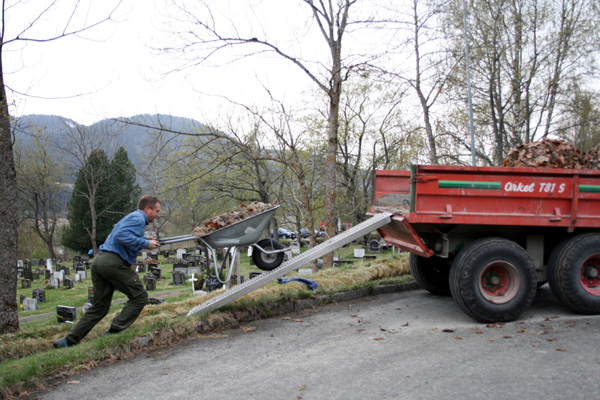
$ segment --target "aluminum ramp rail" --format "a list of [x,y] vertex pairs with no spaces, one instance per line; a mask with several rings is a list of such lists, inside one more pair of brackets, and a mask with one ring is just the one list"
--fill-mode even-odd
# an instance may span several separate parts
[[217,309],[301,267],[357,239],[366,234],[391,222],[392,213],[381,213],[373,216],[367,220],[344,232],[283,263],[282,265],[272,271],[264,272],[260,275],[216,296],[193,308],[188,312],[188,316],[199,313],[207,313]]

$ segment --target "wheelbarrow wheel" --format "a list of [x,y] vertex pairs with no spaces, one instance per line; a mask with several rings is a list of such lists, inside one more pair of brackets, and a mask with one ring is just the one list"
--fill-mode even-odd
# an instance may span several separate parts
[[[252,259],[255,265],[260,269],[264,271],[270,271],[280,266],[283,261],[284,257],[284,253],[282,252],[272,254],[268,254],[261,251],[255,247],[252,253]],[[274,250],[279,250],[283,249],[283,245],[276,240],[272,239],[263,239],[257,243],[258,246],[264,249],[269,251]]]

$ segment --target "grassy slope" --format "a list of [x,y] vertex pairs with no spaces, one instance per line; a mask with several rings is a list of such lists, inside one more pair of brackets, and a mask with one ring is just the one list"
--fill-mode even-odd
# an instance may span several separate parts
[[[56,350],[52,348],[52,342],[61,337],[69,330],[70,324],[57,324],[55,311],[58,304],[80,307],[87,299],[87,289],[91,284],[91,280],[76,283],[75,288],[70,290],[60,289],[46,290],[46,303],[41,303],[37,311],[19,311],[21,318],[39,315],[31,321],[22,323],[20,333],[0,336],[0,397],[8,397],[44,387],[46,379],[62,374],[66,376],[92,368],[102,362],[127,358],[139,351],[170,344],[178,340],[197,336],[209,330],[220,329],[238,325],[245,320],[269,316],[273,305],[289,302],[381,283],[408,280],[408,255],[387,253],[379,254],[377,260],[369,261],[355,260],[354,264],[320,271],[309,277],[319,283],[319,288],[314,292],[297,282],[281,285],[274,282],[245,296],[233,303],[205,316],[186,317],[187,312],[196,305],[217,294],[219,291],[193,298],[190,285],[176,286],[172,284],[172,267],[166,263],[162,264],[164,278],[159,281],[155,292],[149,292],[150,296],[165,295],[165,303],[146,307],[134,325],[123,333],[107,337],[103,336],[114,317],[122,308],[124,296],[119,293],[115,294],[111,313],[98,324],[80,345],[71,348]],[[353,260],[353,246],[336,251],[341,260]],[[18,289],[18,296],[23,293],[30,298],[34,288],[44,286],[44,280],[33,281],[32,289]],[[247,256],[242,256],[242,276],[258,270],[248,264]]]

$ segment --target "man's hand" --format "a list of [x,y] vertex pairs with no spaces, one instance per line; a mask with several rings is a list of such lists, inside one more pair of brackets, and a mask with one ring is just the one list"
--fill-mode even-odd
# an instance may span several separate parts
[[161,246],[158,240],[156,239],[147,239],[149,240],[149,244],[148,249],[153,249]]

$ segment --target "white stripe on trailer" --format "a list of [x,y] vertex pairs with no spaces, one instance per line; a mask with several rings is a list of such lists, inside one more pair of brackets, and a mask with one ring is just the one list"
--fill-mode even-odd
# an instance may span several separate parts
[[266,272],[235,287],[193,308],[188,312],[188,316],[199,313],[207,313],[217,309],[295,270],[357,239],[366,234],[391,222],[392,213],[377,214],[344,232],[285,262],[280,266],[272,271]]

